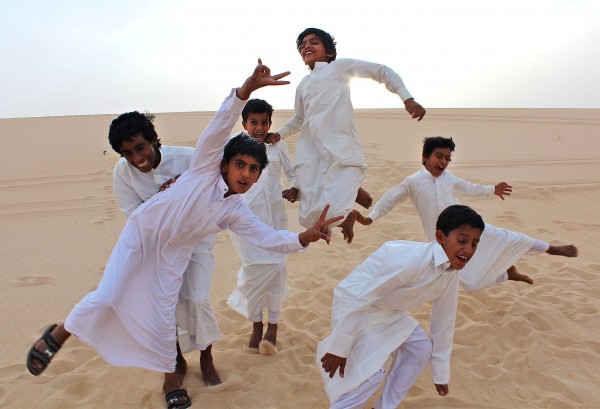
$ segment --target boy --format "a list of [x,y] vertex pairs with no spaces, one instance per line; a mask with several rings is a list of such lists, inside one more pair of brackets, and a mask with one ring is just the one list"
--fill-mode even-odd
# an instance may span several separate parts
[[[287,282],[286,255],[262,249],[231,232],[231,239],[241,257],[241,265],[238,275],[237,285],[227,302],[230,307],[253,322],[253,329],[248,345],[250,352],[272,355],[277,352],[276,343],[279,318],[283,301],[288,294]],[[295,187],[295,176],[292,170],[292,165],[285,142],[282,141],[276,144],[265,144],[268,158],[268,165],[257,183],[243,196],[244,200],[259,219],[275,229],[287,229],[287,216],[284,197],[294,203],[299,191]],[[245,131],[259,143],[263,143],[272,123],[273,107],[262,99],[250,99],[242,111],[242,124]],[[293,186],[285,191],[281,177],[282,170]],[[263,308],[268,310],[268,322],[267,329],[263,337]]]
[[116,366],[131,366],[164,372],[166,377],[163,386],[169,408],[188,408],[192,403],[175,372],[177,351],[176,344],[175,311],[183,274],[195,246],[200,240],[228,227],[255,244],[280,252],[297,252],[318,239],[330,240],[329,225],[341,217],[325,219],[327,207],[315,226],[299,234],[286,231],[276,231],[260,221],[243,202],[239,194],[245,193],[256,181],[267,162],[264,146],[246,136],[240,135],[231,139],[229,135],[246,101],[254,90],[269,85],[283,85],[289,82],[280,80],[290,72],[273,75],[260,61],[252,74],[239,89],[232,91],[198,141],[188,170],[165,192],[154,196],[137,208],[129,218],[112,253],[97,289],[82,299],[71,312],[63,324],[50,326],[30,350],[27,359],[27,367],[34,376],[42,373],[67,338],[73,334],[92,347],[109,363]]
[[[194,149],[190,147],[168,146],[161,145],[160,140],[153,124],[154,115],[130,112],[121,115],[112,121],[109,131],[109,141],[113,149],[122,157],[116,165],[113,174],[113,188],[120,210],[128,217],[140,205],[162,190],[189,168]],[[216,235],[209,235],[196,245],[189,263],[184,273],[176,311],[176,319],[179,328],[183,330],[189,347],[185,352],[195,349],[200,350],[200,367],[205,385],[216,385],[222,383],[213,363],[212,344],[220,339],[221,335],[217,321],[211,307],[210,296],[211,280],[215,265],[212,251],[216,241]],[[176,372],[182,380],[188,367],[178,344]]]
[[[452,139],[438,136],[425,138],[423,143],[422,162],[425,168],[407,177],[399,184],[389,189],[376,204],[366,219],[355,210],[358,222],[368,225],[392,210],[395,205],[409,197],[418,212],[428,241],[433,240],[435,233],[434,222],[441,211],[449,205],[458,204],[457,193],[472,196],[481,196],[493,193],[503,200],[505,195],[510,195],[512,187],[505,182],[486,186],[472,183],[457,177],[447,171],[455,145]],[[537,254],[544,251],[549,254],[570,257],[577,257],[577,248],[571,245],[565,246],[553,246],[520,233],[496,227],[488,224],[483,234],[482,245],[474,259],[460,274],[463,286],[470,292],[478,291],[508,280],[522,281],[532,284],[531,278],[518,272],[512,264],[525,254]]]
[[297,37],[297,48],[304,62],[310,68],[310,74],[301,81],[296,90],[294,117],[272,135],[274,141],[301,132],[296,144],[296,176],[301,193],[298,216],[301,226],[310,226],[317,218],[322,204],[329,203],[334,214],[342,214],[347,217],[340,225],[345,239],[350,243],[354,237],[353,227],[356,217],[351,211],[355,200],[360,203],[367,199],[367,209],[370,205],[368,193],[359,189],[367,168],[354,119],[349,84],[353,77],[369,78],[384,84],[388,90],[400,96],[412,117],[421,120],[425,114],[426,110],[412,98],[399,75],[384,65],[353,59],[336,59],[337,53],[334,38],[327,32],[314,28],[308,28]]
[[[430,360],[433,382],[440,396],[447,395],[450,375],[450,358],[458,298],[459,272],[474,255],[484,227],[484,222],[478,214],[467,206],[453,205],[443,211],[437,221],[435,242],[421,243],[399,240],[385,243],[336,286],[332,306],[332,333],[318,344],[316,364],[323,368],[322,376],[332,409],[362,408],[379,387],[385,378],[382,395],[376,401],[375,408],[397,408]],[[407,311],[432,300],[430,339]],[[383,366],[390,355],[393,359],[387,378]]]

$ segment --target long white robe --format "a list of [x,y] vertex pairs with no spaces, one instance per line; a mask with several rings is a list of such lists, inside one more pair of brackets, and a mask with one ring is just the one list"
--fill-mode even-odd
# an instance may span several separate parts
[[[460,194],[468,196],[479,196],[490,195],[494,193],[494,185],[479,185],[459,178],[446,170],[438,177],[434,177],[429,171],[422,169],[405,178],[402,182],[390,188],[374,206],[368,217],[374,221],[390,212],[395,205],[409,198],[418,211],[426,236],[429,241],[435,240],[436,223],[439,215],[446,207],[460,203],[455,194]],[[497,227],[486,223],[486,227],[482,235],[475,255],[460,272],[461,282],[464,288],[471,292],[479,291],[507,280],[506,270],[522,256],[526,254],[536,254],[547,249],[547,244],[538,245],[539,241],[524,234]]]
[[299,251],[303,248],[296,233],[274,230],[262,222],[252,213],[239,195],[224,196],[228,189],[220,170],[224,147],[245,103],[236,96],[233,90],[198,141],[189,169],[165,192],[153,196],[134,211],[128,220],[110,257],[97,289],[86,296],[75,306],[65,321],[65,328],[93,348],[110,364],[120,366],[133,366],[164,372],[174,372],[176,353],[175,311],[183,275],[196,244],[207,236],[229,228],[255,244],[272,250],[286,253]]
[[[192,256],[184,274],[176,311],[176,318],[178,329],[179,342],[183,351],[201,350],[221,339],[221,334],[217,320],[211,306],[210,293],[212,275],[215,268],[215,263],[212,251],[216,242],[216,235],[210,235],[200,240],[194,248]],[[161,161],[157,167],[146,173],[141,172],[129,163],[125,158],[121,158],[116,164],[113,174],[113,188],[120,210],[128,217],[141,204],[159,192],[160,188],[164,182],[179,175],[188,170],[194,151],[191,147],[170,146],[162,145],[160,149]]]
[[[232,232],[231,239],[241,258],[241,265],[238,275],[237,285],[228,299],[227,304],[240,314],[254,322],[262,321],[262,311],[265,307],[271,312],[280,312],[283,301],[289,293],[287,282],[286,255],[262,249],[256,246]],[[292,169],[292,165],[285,142],[281,141],[275,144],[266,144],[269,164],[263,171],[258,181],[243,197],[250,208],[262,221],[276,229],[287,229],[288,222],[285,201],[282,197],[284,185],[281,179],[282,169],[289,180],[295,188],[295,178]]]
[[295,116],[277,131],[282,138],[300,132],[296,145],[295,170],[300,192],[299,223],[308,228],[314,224],[326,204],[330,204],[329,215],[347,215],[353,207],[358,190],[365,175],[366,166],[358,132],[355,124],[350,94],[350,82],[354,77],[368,78],[384,84],[388,90],[400,96],[403,101],[411,97],[399,75],[384,65],[353,59],[339,59],[329,63],[317,62],[314,68],[297,86],[295,101]]
[[[431,324],[430,331],[433,347],[430,364],[434,384],[448,384],[450,376],[450,360],[458,296],[459,277],[458,271],[450,268],[448,259],[443,249],[437,242],[421,243],[406,241],[391,241],[384,244],[335,287],[332,311],[332,333],[318,344],[316,362],[325,384],[325,389],[332,403],[344,394],[353,390],[380,370],[392,352],[398,348],[412,333],[418,324],[407,312],[432,300]],[[327,353],[347,358],[344,379],[337,372],[332,379],[322,370],[320,358]]]

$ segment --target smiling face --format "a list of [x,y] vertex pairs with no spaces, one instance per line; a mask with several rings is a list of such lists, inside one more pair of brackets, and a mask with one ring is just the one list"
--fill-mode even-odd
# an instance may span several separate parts
[[319,37],[314,34],[309,34],[304,37],[300,46],[299,49],[300,54],[304,62],[310,69],[314,69],[315,63],[318,62],[329,62],[333,54],[327,54],[325,46]]
[[225,181],[228,185],[229,189],[225,196],[226,197],[233,194],[241,194],[246,193],[259,178],[261,171],[260,165],[257,159],[252,156],[243,154],[235,154],[228,163],[223,160],[221,164],[221,172]]
[[256,140],[262,144],[269,130],[271,125],[271,121],[268,113],[264,112],[265,113],[249,113],[247,120],[243,120],[242,124],[247,133]]
[[423,163],[426,169],[435,177],[440,176],[451,162],[451,156],[452,152],[450,148],[441,148],[437,147],[439,148],[435,148],[429,157],[422,156]]
[[156,142],[150,142],[144,138],[140,133],[132,138],[124,141],[121,146],[121,156],[125,158],[130,164],[143,173],[148,173],[160,163],[160,154],[158,150]]
[[436,237],[437,241],[443,248],[449,260],[451,265],[454,269],[461,270],[474,255],[482,233],[481,229],[473,227],[469,225],[463,225],[449,232],[447,236],[440,230],[436,230]]

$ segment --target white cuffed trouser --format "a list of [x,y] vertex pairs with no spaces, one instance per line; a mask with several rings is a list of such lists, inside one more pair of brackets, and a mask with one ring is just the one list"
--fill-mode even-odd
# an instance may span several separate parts
[[391,354],[393,358],[387,377],[383,368],[360,385],[358,389],[343,395],[331,405],[329,409],[361,409],[377,390],[385,379],[382,393],[375,403],[375,409],[396,409],[407,393],[414,384],[430,360],[432,349],[431,341],[425,331],[417,326],[408,339]]

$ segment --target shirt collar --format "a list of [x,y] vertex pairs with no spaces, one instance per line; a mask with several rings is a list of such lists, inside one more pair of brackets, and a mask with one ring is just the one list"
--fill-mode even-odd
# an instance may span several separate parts
[[311,70],[309,69],[311,73],[315,72],[331,63],[326,62],[322,62],[318,61],[319,62],[315,62],[315,65],[313,69]]
[[450,266],[450,262],[443,248],[439,243],[435,242],[433,251],[434,263],[435,267],[440,267],[444,271],[451,270],[455,270]]

